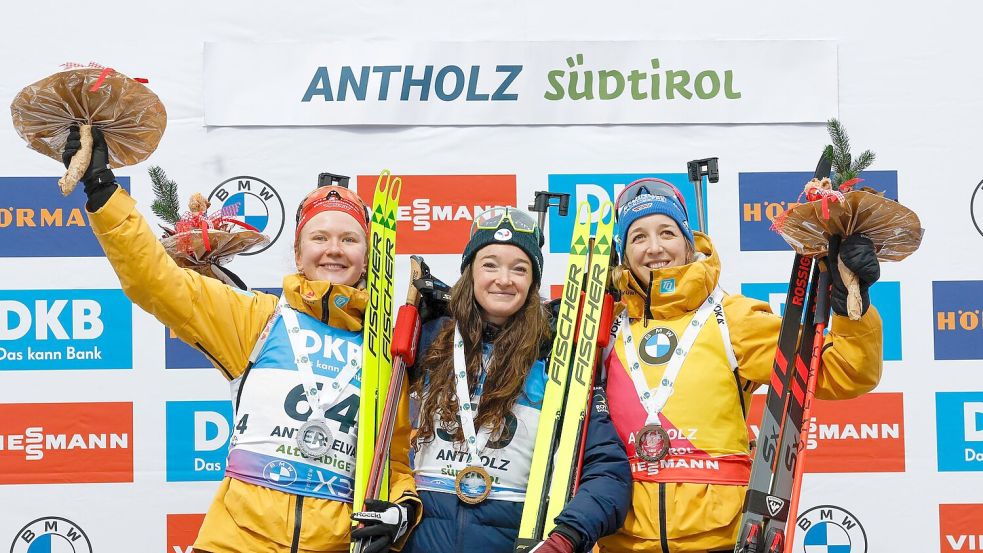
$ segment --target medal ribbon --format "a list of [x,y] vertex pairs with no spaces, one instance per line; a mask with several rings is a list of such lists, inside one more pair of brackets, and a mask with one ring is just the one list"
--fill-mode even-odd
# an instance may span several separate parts
[[338,397],[360,370],[360,365],[357,359],[352,358],[333,380],[327,392],[322,397],[316,383],[313,370],[309,357],[305,354],[300,354],[303,345],[300,333],[301,327],[295,310],[288,305],[285,296],[281,295],[278,308],[285,324],[291,348],[301,379],[305,395],[312,410],[308,420],[325,420],[324,413],[325,406],[333,405]]
[[724,293],[718,286],[696,312],[673,353],[662,379],[658,387],[650,389],[638,358],[628,320],[627,309],[622,315],[623,320],[619,330],[622,336],[628,369],[640,401],[647,414],[646,425],[653,424],[660,425],[659,415],[674,391],[674,385],[687,355],[716,305],[722,301]]
[[[479,453],[490,437],[490,432],[486,434],[484,442],[480,448],[478,446],[476,432],[474,425],[474,413],[478,407],[472,409],[467,380],[467,373],[463,340],[455,324],[454,345],[454,352],[453,356],[456,385],[456,393],[459,405],[458,413],[471,461],[468,465],[482,467]],[[477,400],[480,401],[480,394]]]

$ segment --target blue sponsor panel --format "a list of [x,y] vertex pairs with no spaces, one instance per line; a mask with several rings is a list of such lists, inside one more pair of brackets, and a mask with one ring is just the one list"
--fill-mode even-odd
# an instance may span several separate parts
[[[62,195],[57,184],[59,177],[0,177],[0,193],[5,200],[0,210],[0,257],[93,257],[104,256],[103,251],[89,227],[89,222],[84,208],[85,198],[80,185],[77,191],[67,197]],[[121,186],[129,192],[130,177],[118,177]]]
[[[900,282],[892,281],[878,281],[869,290],[871,302],[876,308],[882,318],[883,344],[883,359],[889,361],[898,361],[902,359],[901,330]],[[741,293],[746,296],[768,302],[774,313],[783,314],[788,288],[787,283],[743,283],[741,289]]]
[[[213,368],[212,364],[201,351],[177,338],[170,328],[164,327],[165,343],[165,369],[194,369]],[[254,290],[280,296],[281,288],[258,288]],[[240,292],[247,295],[252,292]]]
[[223,478],[231,433],[233,410],[231,401],[167,401],[166,406],[166,478],[167,482],[190,481],[218,481]]
[[132,369],[132,305],[121,290],[0,290],[0,370]]
[[[700,230],[696,212],[696,204],[695,193],[686,173],[639,173],[635,174],[549,174],[548,179],[548,188],[549,192],[570,194],[570,210],[567,216],[561,218],[555,209],[549,210],[549,222],[548,226],[550,251],[554,253],[563,253],[569,251],[576,214],[576,205],[582,201],[589,201],[592,211],[592,220],[596,222],[600,215],[599,209],[601,201],[609,197],[613,203],[626,185],[640,178],[660,178],[676,186],[683,195],[689,214],[689,223],[692,230]],[[704,189],[710,202],[705,182]]]
[[934,281],[933,286],[934,341],[934,359],[939,360],[976,360],[983,359],[983,281]]
[[939,472],[983,471],[983,392],[936,392],[938,468]]
[[[790,247],[778,233],[771,229],[773,220],[787,209],[796,205],[804,200],[804,196],[800,199],[804,186],[813,176],[814,172],[752,172],[739,174],[740,245],[741,251],[791,251]],[[897,171],[865,171],[861,174],[864,181],[857,186],[867,186],[879,191],[884,191],[887,197],[897,200]]]

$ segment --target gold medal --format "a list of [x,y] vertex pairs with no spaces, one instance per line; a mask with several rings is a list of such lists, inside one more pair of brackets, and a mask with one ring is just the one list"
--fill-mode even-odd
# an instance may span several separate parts
[[492,480],[489,474],[483,467],[477,466],[468,466],[458,472],[455,481],[455,490],[456,494],[461,501],[468,504],[478,504],[485,500],[491,492],[492,484]]
[[647,425],[635,433],[635,451],[637,456],[647,461],[654,462],[658,461],[667,456],[670,446],[670,438],[667,431],[660,424],[651,424]]

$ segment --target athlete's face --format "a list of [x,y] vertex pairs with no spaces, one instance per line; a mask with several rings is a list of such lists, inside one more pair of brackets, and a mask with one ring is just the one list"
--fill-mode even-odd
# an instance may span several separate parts
[[366,268],[367,239],[360,225],[348,214],[338,211],[325,211],[314,216],[304,225],[299,236],[295,259],[298,270],[309,280],[326,280],[336,284],[352,286],[358,282]]
[[502,325],[524,305],[532,283],[532,266],[528,256],[518,247],[506,244],[492,244],[478,251],[473,262],[472,271],[475,298],[483,310],[483,319],[497,325]]
[[643,286],[647,287],[650,279],[650,271],[687,264],[687,240],[674,220],[666,215],[655,214],[641,218],[632,224],[626,236],[625,257],[631,271]]

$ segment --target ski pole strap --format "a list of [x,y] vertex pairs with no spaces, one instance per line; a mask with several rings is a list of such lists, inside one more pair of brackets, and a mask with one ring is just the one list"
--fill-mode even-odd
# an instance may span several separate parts
[[623,319],[619,329],[622,338],[629,374],[633,382],[640,401],[647,414],[646,424],[660,424],[659,415],[674,391],[674,385],[687,355],[716,305],[720,304],[725,294],[718,286],[696,312],[672,355],[662,379],[658,387],[650,389],[638,358],[626,310],[622,315]]
[[291,348],[303,386],[305,395],[311,408],[309,419],[324,419],[324,408],[333,404],[344,389],[359,371],[360,367],[358,361],[354,356],[333,380],[327,393],[322,397],[315,380],[312,366],[308,355],[302,353],[305,339],[301,337],[301,329],[296,312],[287,303],[285,296],[281,295],[278,308],[284,321]]
[[[470,457],[470,466],[481,466],[479,451],[484,448],[484,444],[478,448],[476,432],[474,425],[474,413],[477,409],[477,405],[481,395],[477,393],[477,400],[473,408],[468,387],[466,365],[463,341],[458,328],[455,323],[454,346],[454,352],[453,356],[456,385],[456,393],[459,405],[458,412],[465,441]],[[478,391],[483,386],[484,374],[479,384]],[[485,438],[485,444],[490,436],[490,432]]]

